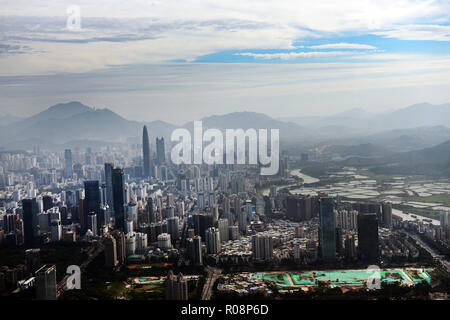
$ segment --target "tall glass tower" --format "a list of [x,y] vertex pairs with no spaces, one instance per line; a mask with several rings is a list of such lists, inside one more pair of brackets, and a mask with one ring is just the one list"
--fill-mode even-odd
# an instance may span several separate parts
[[114,207],[115,221],[115,225],[116,229],[123,231],[125,222],[125,199],[124,180],[124,176],[123,169],[119,168],[115,168],[112,172],[113,196]]
[[319,244],[321,252],[322,259],[326,261],[332,261],[336,259],[336,236],[335,225],[334,206],[334,202],[332,198],[326,197],[320,198],[319,230]]
[[148,133],[147,128],[148,127],[144,126],[143,131],[143,143],[142,141],[143,147],[143,165],[144,177],[150,177],[151,175],[151,160],[150,149]]

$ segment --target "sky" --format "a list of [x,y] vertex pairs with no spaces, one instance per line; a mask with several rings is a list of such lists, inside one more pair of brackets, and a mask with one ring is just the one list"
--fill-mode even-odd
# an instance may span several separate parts
[[198,0],[161,1],[135,0],[122,1],[116,0],[0,0],[0,113],[23,117],[29,116],[57,103],[75,101],[97,108],[108,108],[129,119],[150,121],[161,120],[179,124],[206,116],[237,111],[252,111],[265,113],[276,118],[332,114],[355,108],[377,113],[425,102],[437,104],[450,102],[450,1],[374,0],[347,1],[233,0],[214,1]]

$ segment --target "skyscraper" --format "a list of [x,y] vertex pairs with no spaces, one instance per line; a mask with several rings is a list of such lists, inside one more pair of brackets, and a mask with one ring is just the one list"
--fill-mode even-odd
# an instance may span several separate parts
[[202,248],[201,237],[199,236],[195,236],[192,238],[187,239],[187,254],[188,252],[189,259],[193,265],[203,265]]
[[43,265],[40,269],[36,271],[36,278],[35,282],[36,288],[36,300],[57,300],[57,294],[56,271],[56,267],[53,265]]
[[[100,197],[99,181],[85,181],[84,184],[85,191],[84,214],[84,221],[86,222],[82,227],[83,232],[87,231],[88,227],[88,220],[89,222],[88,216],[94,214],[99,217],[100,213],[100,206],[101,202]],[[97,231],[91,230],[95,233]]]
[[165,163],[166,162],[165,153],[165,149],[164,138],[162,137],[160,138],[156,138],[156,143],[157,159],[158,165],[161,165]]
[[347,260],[354,260],[356,256],[356,252],[355,235],[353,234],[348,234],[345,239],[345,256]]
[[51,197],[52,196],[44,195],[42,199],[43,201],[43,211],[45,212],[53,207],[53,198]]
[[143,131],[143,165],[144,177],[150,177],[152,174],[151,170],[152,170],[151,156],[150,151],[150,147],[148,133],[147,128],[148,127],[144,126]]
[[220,233],[219,229],[212,227],[211,227],[206,230],[206,242],[207,252],[210,254],[215,254],[220,253],[221,249],[221,246]]
[[123,169],[119,168],[112,169],[113,198],[114,202],[113,206],[115,215],[115,227],[122,231],[124,230],[125,220],[125,197],[124,178]]
[[175,244],[176,240],[180,239],[179,238],[179,218],[177,217],[170,217],[168,220],[168,232],[171,236],[172,243]]
[[181,273],[177,276],[174,275],[172,269],[169,273],[165,282],[165,286],[166,300],[188,300],[188,288],[187,281]]
[[70,179],[74,178],[73,177],[73,166],[72,157],[72,153],[70,149],[66,149],[65,152],[65,165],[64,172],[65,178]]
[[386,228],[391,228],[392,226],[392,204],[388,202],[386,203],[382,203],[382,225]]
[[36,239],[38,235],[37,209],[36,197],[32,199],[23,199],[22,202],[23,209],[24,231],[24,241],[26,245],[33,244]]
[[113,232],[113,236],[116,241],[117,255],[117,259],[119,264],[123,264],[125,262],[126,254],[126,249],[125,236],[123,232],[117,230]]
[[221,241],[223,242],[227,242],[229,239],[229,233],[228,231],[229,223],[228,219],[219,219],[218,222],[218,228],[220,232]]
[[118,264],[117,253],[117,249],[116,240],[113,236],[109,236],[105,239],[104,243],[105,249],[105,265],[108,267],[113,268],[117,266]]
[[266,261],[271,261],[273,258],[273,238],[269,236],[260,236],[256,235],[252,237],[252,256],[254,260],[259,262]]
[[358,213],[358,256],[360,260],[367,262],[375,262],[379,257],[379,249],[378,226],[377,213]]
[[89,213],[87,218],[88,224],[88,229],[92,231],[93,235],[94,236],[98,236],[98,235],[97,216],[98,215],[92,212],[90,214]]
[[332,261],[336,259],[336,236],[335,225],[334,206],[334,202],[332,198],[326,197],[322,197],[320,200],[319,227],[319,245],[322,259],[326,261]]
[[40,250],[39,248],[35,248],[33,249],[28,249],[25,251],[26,261],[26,271],[28,276],[33,276],[36,271],[41,267]]
[[113,200],[113,193],[112,180],[112,176],[113,164],[109,163],[105,163],[104,167],[105,173],[106,196],[106,202],[111,210],[113,210],[114,203]]
[[205,232],[208,228],[213,226],[213,217],[205,214],[206,213],[196,213],[192,215],[192,216],[195,232],[195,234],[200,236],[203,239],[205,239]]

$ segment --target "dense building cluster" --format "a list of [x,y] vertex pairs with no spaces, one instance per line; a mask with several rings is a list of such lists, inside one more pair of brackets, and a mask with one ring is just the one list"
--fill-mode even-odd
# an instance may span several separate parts
[[[59,243],[100,243],[105,253],[104,266],[110,270],[119,270],[123,264],[147,261],[168,261],[188,267],[243,265],[300,264],[333,263],[337,261],[372,263],[397,257],[416,258],[418,254],[417,247],[397,234],[398,229],[417,229],[429,238],[449,243],[449,213],[442,213],[440,226],[402,221],[393,215],[391,203],[383,201],[351,202],[322,193],[306,195],[295,195],[280,190],[275,186],[302,182],[288,174],[289,157],[281,157],[279,173],[275,176],[260,177],[258,165],[174,165],[165,149],[164,138],[156,138],[155,149],[151,148],[147,127],[143,128],[142,145],[131,146],[125,150],[120,147],[104,147],[98,150],[88,148],[84,151],[67,149],[63,152],[46,152],[36,149],[32,153],[0,154],[0,244],[4,246],[29,248],[26,255],[27,265],[0,268],[0,290],[7,290],[36,286],[38,298],[53,299],[57,295],[53,266],[42,266],[39,261],[39,247],[44,244]],[[177,276],[170,274],[166,281],[167,297],[183,299],[187,296],[186,283],[182,275]],[[268,196],[263,196],[261,188],[269,188]]]

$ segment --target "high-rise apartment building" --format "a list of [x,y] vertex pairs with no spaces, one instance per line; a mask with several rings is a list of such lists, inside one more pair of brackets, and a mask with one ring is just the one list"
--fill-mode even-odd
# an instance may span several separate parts
[[56,271],[56,267],[53,265],[45,265],[38,269],[35,274],[36,276],[35,282],[36,292],[36,300],[57,300],[57,294]]
[[65,153],[65,163],[64,174],[65,178],[70,179],[74,178],[73,177],[73,166],[72,157],[72,153],[70,149],[66,149],[64,155]]
[[206,230],[206,244],[207,252],[210,254],[215,254],[220,253],[221,249],[221,242],[220,233],[219,229],[212,227],[211,227]]
[[173,275],[173,271],[169,271],[169,273],[165,282],[165,288],[166,300],[188,300],[188,288],[187,281],[181,273],[177,276]]

